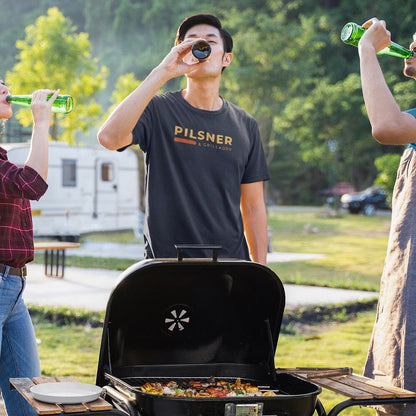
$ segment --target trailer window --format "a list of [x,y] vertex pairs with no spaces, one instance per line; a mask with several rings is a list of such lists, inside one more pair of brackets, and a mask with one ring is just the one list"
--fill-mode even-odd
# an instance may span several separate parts
[[104,162],[106,163],[102,163],[101,168],[101,180],[106,182],[107,181],[113,181],[114,179],[114,164],[109,162]]
[[76,186],[76,160],[72,159],[63,159],[62,162],[62,184],[63,186],[72,187]]

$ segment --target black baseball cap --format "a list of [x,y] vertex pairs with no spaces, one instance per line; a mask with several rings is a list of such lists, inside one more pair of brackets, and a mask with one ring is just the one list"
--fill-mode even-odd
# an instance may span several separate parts
[[188,30],[194,26],[201,24],[206,24],[217,28],[219,31],[222,38],[225,52],[232,52],[233,45],[233,41],[231,36],[228,31],[222,28],[222,25],[220,21],[216,16],[209,14],[198,14],[186,18],[183,20],[178,29],[175,41],[175,45],[176,45],[183,41],[186,34]]

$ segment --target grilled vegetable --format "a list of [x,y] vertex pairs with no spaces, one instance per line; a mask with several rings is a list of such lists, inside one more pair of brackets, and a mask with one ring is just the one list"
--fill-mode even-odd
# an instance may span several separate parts
[[146,393],[158,395],[164,395],[172,397],[200,397],[204,398],[217,397],[256,396],[275,396],[276,394],[272,391],[260,391],[258,387],[247,382],[242,383],[240,378],[237,378],[234,383],[228,381],[220,380],[216,381],[214,377],[209,380],[200,381],[198,380],[191,380],[188,382],[179,383],[175,381],[170,381],[166,383],[155,382],[151,383],[148,382],[141,386],[141,390]]

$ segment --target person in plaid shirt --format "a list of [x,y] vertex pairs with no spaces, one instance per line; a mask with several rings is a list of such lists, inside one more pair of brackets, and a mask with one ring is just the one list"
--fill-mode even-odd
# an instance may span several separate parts
[[[35,411],[17,391],[10,391],[9,378],[40,376],[40,366],[34,330],[28,311],[22,299],[22,293],[25,286],[26,264],[34,259],[33,234],[30,200],[38,200],[47,190],[46,182],[48,167],[48,137],[51,118],[51,106],[59,91],[45,89],[33,92],[31,109],[34,122],[33,126],[30,151],[24,166],[20,168],[8,160],[6,150],[0,146],[0,387],[8,416],[36,415]],[[11,93],[0,78],[0,119],[4,121],[12,116],[12,108],[5,98]],[[53,94],[48,102],[47,98],[48,94]]]

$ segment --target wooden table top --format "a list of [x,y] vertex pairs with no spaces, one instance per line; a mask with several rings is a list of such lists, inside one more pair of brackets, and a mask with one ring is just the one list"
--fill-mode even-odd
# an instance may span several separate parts
[[71,248],[76,248],[80,247],[80,243],[71,242],[53,241],[49,241],[47,242],[35,242],[34,245],[35,250],[41,249],[48,250],[57,250]]
[[412,398],[416,397],[416,392],[414,392],[389,385],[353,373],[353,369],[348,367],[343,368],[301,367],[296,368],[279,368],[276,372],[284,372],[294,374],[313,382],[323,387],[356,400],[382,399],[405,398]]
[[81,413],[89,411],[94,412],[110,410],[114,407],[101,397],[96,400],[87,403],[71,404],[52,404],[39,401],[34,398],[29,388],[36,384],[56,382],[80,382],[76,377],[35,377],[31,380],[28,378],[12,378],[9,380],[11,385],[29,402],[39,415],[50,415],[72,413]]

